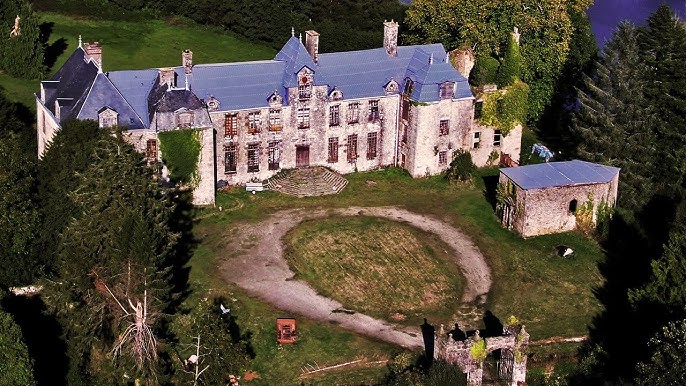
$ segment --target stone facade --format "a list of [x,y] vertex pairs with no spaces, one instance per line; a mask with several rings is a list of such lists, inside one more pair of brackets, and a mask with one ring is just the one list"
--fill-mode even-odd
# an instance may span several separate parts
[[194,64],[191,50],[183,50],[180,67],[103,73],[101,45],[97,43],[80,45],[64,67],[50,80],[41,83],[41,95],[37,97],[38,147],[40,156],[65,119],[96,119],[102,127],[113,125],[128,126],[128,139],[152,161],[161,159],[156,133],[168,130],[192,128],[201,132],[202,148],[198,169],[201,179],[193,195],[196,204],[214,204],[214,188],[218,183],[236,185],[269,178],[283,169],[312,166],[326,166],[340,173],[371,170],[391,166],[404,167],[414,178],[438,174],[447,169],[454,152],[460,149],[470,152],[477,167],[494,163],[502,151],[518,161],[521,136],[520,127],[504,137],[491,128],[478,126],[474,120],[474,98],[466,78],[456,71],[442,45],[397,46],[398,22],[384,22],[383,48],[345,53],[319,54],[319,33],[307,30],[305,44],[294,35],[272,61],[201,65]]
[[524,237],[529,237],[546,234],[564,232],[577,229],[580,214],[590,220],[588,225],[596,225],[599,206],[604,205],[609,208],[614,207],[617,197],[619,175],[618,170],[603,182],[585,183],[575,183],[571,180],[564,184],[532,188],[523,188],[516,180],[505,173],[503,168],[498,181],[505,196],[503,202],[499,204],[503,226],[515,231]]
[[434,359],[441,360],[459,367],[467,376],[469,386],[481,386],[483,374],[483,358],[475,357],[475,353],[479,355],[485,355],[500,349],[500,357],[498,365],[498,377],[512,386],[525,385],[527,360],[526,351],[529,341],[529,336],[523,325],[504,326],[502,336],[481,338],[478,329],[474,336],[461,340],[456,340],[450,333],[446,333],[442,324],[434,339]]

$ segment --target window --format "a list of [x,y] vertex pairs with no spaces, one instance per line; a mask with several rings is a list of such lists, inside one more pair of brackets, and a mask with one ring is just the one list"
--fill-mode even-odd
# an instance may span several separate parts
[[478,100],[475,102],[474,109],[474,119],[480,119],[482,116],[483,106],[483,102],[482,100]]
[[260,118],[260,112],[250,112],[248,116],[248,133],[250,134],[254,134],[259,132],[259,127],[261,123]]
[[278,170],[280,161],[280,141],[273,141],[269,142],[268,153],[268,170]]
[[232,138],[236,136],[237,136],[238,116],[238,115],[234,113],[235,114],[225,114],[224,129],[225,127],[225,136],[228,137]]
[[360,103],[358,102],[352,102],[348,104],[348,123],[357,123],[359,120],[360,107]]
[[270,109],[269,112],[269,130],[272,131],[281,131],[282,128],[281,123],[281,109]]
[[188,128],[192,127],[193,123],[193,113],[191,112],[186,112],[182,113],[177,114],[177,126],[183,128]]
[[475,149],[479,148],[480,146],[480,132],[474,132],[473,135],[473,139],[472,148]]
[[312,88],[311,84],[306,84],[298,86],[298,91],[299,99],[302,100],[306,100],[310,98],[311,96],[311,92]]
[[568,208],[570,213],[575,213],[577,209],[577,208],[578,201],[575,199],[572,200],[571,200],[569,204],[569,208]]
[[153,139],[148,139],[146,145],[146,155],[148,162],[152,162],[157,160],[158,152],[157,140]]
[[441,84],[440,89],[440,98],[443,99],[452,99],[454,95],[454,83],[452,82],[445,82]]
[[403,144],[407,144],[408,136],[408,129],[407,127],[403,127],[402,132],[402,142]]
[[495,130],[494,133],[493,142],[493,146],[496,147],[500,146],[501,142],[501,131],[499,130]]
[[330,137],[328,140],[328,157],[327,162],[332,163],[337,163],[338,161],[338,137]]
[[403,92],[406,96],[411,97],[412,94],[414,90],[414,83],[411,78],[406,78],[404,83]]
[[439,126],[439,135],[444,136],[449,134],[449,121],[447,120],[441,120]]
[[298,110],[297,120],[298,124],[298,128],[309,128],[310,126],[310,117],[309,113],[310,109],[307,107],[300,107]]
[[376,158],[377,154],[377,134],[378,133],[374,132],[372,133],[368,133],[367,140],[367,159],[370,160]]
[[358,135],[354,134],[353,135],[349,135],[347,138],[347,162],[352,163],[356,162],[357,156],[357,136]]
[[439,165],[447,165],[447,151],[439,151],[438,156],[439,154]]
[[409,120],[410,104],[409,98],[403,95],[402,100],[402,119],[406,121],[408,121]]
[[259,172],[259,151],[258,144],[248,144],[248,172]]
[[370,101],[369,102],[369,118],[368,116],[369,121],[375,121],[379,120],[380,116],[379,111],[379,101],[377,100],[372,100]]
[[330,126],[336,126],[340,125],[340,105],[333,105],[335,106],[330,106]]
[[237,158],[236,143],[231,143],[224,146],[224,154],[225,174],[231,174],[236,173],[237,165]]

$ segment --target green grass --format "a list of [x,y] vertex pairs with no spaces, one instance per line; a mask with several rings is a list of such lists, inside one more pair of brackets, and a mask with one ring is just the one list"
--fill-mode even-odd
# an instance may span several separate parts
[[[267,46],[252,43],[236,35],[216,27],[203,26],[182,18],[155,19],[134,21],[95,20],[84,18],[77,18],[54,13],[39,13],[41,23],[53,23],[52,32],[49,37],[48,46],[63,38],[68,47],[56,60],[47,78],[60,68],[77,47],[79,34],[85,41],[99,41],[103,46],[103,63],[104,71],[151,68],[181,65],[181,50],[190,49],[194,52],[193,60],[195,64],[272,59],[276,52]],[[35,110],[33,93],[39,90],[39,81],[15,79],[0,73],[0,85],[10,100],[23,103]],[[285,35],[284,42],[289,38]]]
[[451,248],[435,235],[396,221],[372,217],[356,216],[352,217],[334,217],[306,221],[290,231],[284,239],[287,259],[297,278],[307,281],[320,293],[341,302],[345,308],[357,311],[379,318],[416,326],[429,314],[438,323],[448,323],[458,305],[462,289],[461,274],[454,261]]

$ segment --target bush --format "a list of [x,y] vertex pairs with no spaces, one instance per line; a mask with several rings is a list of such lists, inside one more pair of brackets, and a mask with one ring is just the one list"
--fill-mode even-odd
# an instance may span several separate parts
[[447,171],[446,170],[445,178],[450,181],[459,182],[463,182],[471,180],[472,175],[476,171],[476,167],[472,161],[471,155],[468,151],[458,150],[453,154],[453,158]]
[[491,56],[478,56],[475,61],[475,64],[470,77],[470,83],[473,85],[479,86],[487,84],[494,84],[497,82],[498,70],[500,66],[500,62],[495,58]]

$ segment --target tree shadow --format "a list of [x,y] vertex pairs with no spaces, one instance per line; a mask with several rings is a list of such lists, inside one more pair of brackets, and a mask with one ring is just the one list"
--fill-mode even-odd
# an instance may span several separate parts
[[45,305],[40,296],[24,297],[9,295],[3,300],[3,308],[10,312],[21,329],[30,356],[34,361],[34,375],[37,386],[66,386],[66,380],[68,361],[65,342],[61,339],[62,333],[62,328],[54,316],[49,314]]
[[[228,331],[231,337],[232,343],[241,346],[250,359],[254,359],[256,355],[252,342],[253,333],[250,331],[241,332],[241,328],[238,324],[234,315],[229,312],[228,318],[225,317],[228,324]],[[213,302],[215,309],[220,309],[220,305],[226,304],[226,300],[222,297],[216,297]]]
[[173,288],[174,298],[170,304],[171,311],[180,309],[181,305],[191,292],[189,281],[190,272],[191,268],[187,265],[193,255],[195,248],[197,248],[198,242],[193,234],[193,221],[195,209],[192,203],[192,192],[189,191],[178,194],[173,198],[174,210],[169,221],[169,225],[171,230],[179,235],[171,261],[173,268]]
[[44,59],[44,64],[49,72],[52,69],[56,62],[58,57],[64,53],[68,47],[68,44],[66,39],[62,37],[58,39],[51,44],[46,44],[45,48]]
[[497,201],[496,196],[496,192],[499,181],[499,174],[495,175],[491,175],[483,176],[482,179],[484,183],[484,193],[483,191],[484,196],[495,212]]

